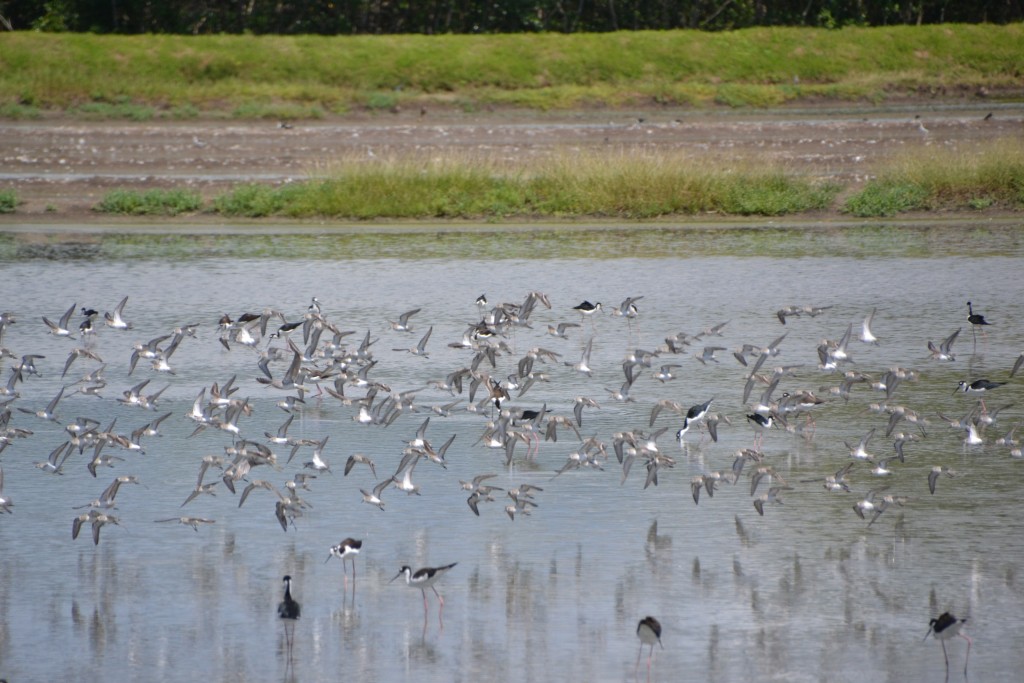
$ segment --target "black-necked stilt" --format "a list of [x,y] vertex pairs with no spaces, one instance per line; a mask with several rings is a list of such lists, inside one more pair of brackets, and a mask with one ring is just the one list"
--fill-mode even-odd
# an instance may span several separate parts
[[652,616],[647,616],[639,621],[636,632],[640,642],[640,647],[635,668],[638,669],[643,648],[646,644],[650,646],[648,661],[648,673],[650,673],[651,662],[653,655],[653,647],[656,642],[663,649],[660,637],[662,632],[662,628],[660,622]]
[[973,312],[972,302],[968,301],[967,303],[968,309],[967,321],[972,325],[972,333],[974,342],[976,346],[976,330],[978,326],[987,326],[993,324],[985,320],[984,316]]
[[707,414],[711,404],[714,400],[714,397],[704,403],[695,405],[688,409],[686,417],[690,422],[696,423],[705,418]]
[[985,392],[1003,386],[1006,382],[993,382],[986,379],[980,379],[969,383],[965,381],[958,382],[958,388],[953,393],[960,391],[967,393],[978,393]]
[[967,640],[968,644],[965,662],[964,674],[966,675],[972,641],[968,636],[962,633],[962,629],[967,621],[967,618],[961,619],[957,618],[949,612],[945,612],[937,618],[930,619],[930,627],[925,639],[930,635],[934,634],[934,637],[939,640],[942,645],[946,666],[946,672],[948,678],[949,666],[948,655],[946,651],[945,641],[955,636],[959,636]]
[[592,331],[594,328],[593,319],[593,315],[601,310],[602,306],[601,302],[592,303],[586,300],[573,307],[573,309],[581,314],[581,318],[591,318],[591,323]]
[[969,314],[967,318],[968,322],[973,325],[992,325],[985,319],[984,315],[973,313],[972,302],[968,301],[967,303]]
[[455,567],[457,563],[453,563],[448,565],[439,567],[427,567],[419,569],[414,572],[408,565],[402,566],[399,572],[391,581],[392,582],[404,574],[407,585],[411,587],[420,589],[424,600],[424,620],[427,621],[428,607],[425,589],[429,586],[439,599],[439,622],[443,625],[442,616],[444,604],[443,598],[437,591],[434,585],[446,572]]
[[714,400],[714,397],[703,403],[691,406],[688,410],[684,420],[684,427],[695,426],[700,427],[700,423],[707,416],[710,406]]
[[268,337],[270,339],[275,339],[280,338],[284,335],[304,325],[304,321],[293,321],[293,322],[281,324],[276,331],[271,333]]
[[753,413],[746,416],[753,426],[755,431],[755,448],[759,448],[763,441],[763,435],[765,430],[770,429],[773,425],[773,415],[765,416],[759,413]]
[[351,538],[346,538],[338,544],[331,547],[330,551],[325,563],[332,557],[336,557],[343,561],[343,571],[347,577],[345,565],[346,559],[351,559],[353,568],[353,582],[355,579],[355,556],[359,554],[362,546],[362,541]]
[[589,316],[601,310],[602,306],[601,302],[592,303],[587,300],[585,300],[572,308],[584,316]]
[[685,448],[685,443],[684,438],[689,429],[692,425],[692,423],[689,419],[684,417],[683,424],[681,428],[677,430],[675,437],[678,443],[681,448]]
[[292,598],[291,591],[292,578],[289,574],[282,578],[285,586],[283,599],[278,606],[278,616],[285,621],[285,628],[286,644],[289,660],[291,660],[294,641],[294,628],[295,622],[300,616],[301,609],[299,603]]
[[[979,379],[969,383],[962,380],[958,382],[958,387],[954,390],[954,394],[960,391],[967,393],[984,393],[997,388],[1007,383],[1003,382],[995,382],[985,379]],[[981,409],[985,411],[984,401],[982,398],[981,403]]]

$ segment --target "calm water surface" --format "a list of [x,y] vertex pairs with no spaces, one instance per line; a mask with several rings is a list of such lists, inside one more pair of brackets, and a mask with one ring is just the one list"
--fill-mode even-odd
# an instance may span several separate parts
[[[665,627],[650,675],[659,680],[920,681],[942,680],[945,670],[939,643],[922,640],[931,618],[946,610],[970,618],[970,681],[998,680],[1024,667],[1018,631],[1024,606],[1024,528],[1020,500],[1023,461],[995,442],[1024,417],[1020,375],[987,396],[989,410],[1007,405],[976,447],[938,415],[959,419],[977,406],[976,396],[953,392],[959,380],[1005,381],[1024,344],[1024,230],[1011,227],[678,231],[666,228],[469,234],[444,231],[232,235],[0,235],[0,309],[16,315],[1,342],[17,356],[40,353],[39,373],[18,384],[9,426],[32,430],[0,453],[12,514],[0,518],[0,676],[11,680],[115,680],[617,681],[634,679],[637,619],[654,614]],[[238,421],[242,436],[263,442],[288,416],[274,404],[287,393],[258,384],[257,351],[219,344],[218,317],[273,308],[298,321],[315,295],[353,349],[369,330],[376,364],[368,375],[396,392],[416,390],[415,406],[387,427],[358,424],[357,409],[330,397],[306,397],[288,436],[330,440],[322,453],[334,472],[320,474],[303,496],[313,506],[285,533],[274,518],[275,495],[257,488],[242,507],[224,485],[184,506],[205,455],[223,454],[232,436],[214,428],[196,434],[186,414],[200,389],[233,377],[253,411]],[[591,396],[601,407],[585,411],[581,432],[610,445],[603,469],[588,468],[553,476],[580,442],[566,429],[529,459],[522,444],[508,468],[502,451],[479,443],[488,416],[465,411],[469,401],[427,385],[470,362],[474,352],[450,347],[482,313],[473,300],[521,303],[531,290],[551,298],[504,339],[509,348],[487,372],[503,380],[535,346],[563,354],[558,363],[536,363],[550,377],[506,405],[572,416],[573,396]],[[730,353],[746,343],[762,346],[789,333],[766,367],[797,365],[773,396],[808,388],[825,397],[812,434],[773,429],[763,439],[766,461],[790,489],[760,517],[752,504],[750,472],[694,505],[690,478],[731,467],[736,451],[754,444],[741,396],[747,371]],[[818,370],[817,344],[859,323],[874,308],[877,346],[851,341],[852,369],[876,378],[895,365],[919,372],[887,402],[920,412],[928,425],[896,427],[919,436],[884,481],[860,461],[850,474],[851,493],[828,493],[823,480],[850,461],[848,446],[875,428],[868,449],[879,459],[894,455],[887,415],[868,409],[886,395],[856,384],[848,403],[828,394],[841,375]],[[105,449],[125,460],[89,475],[89,453],[71,455],[59,477],[34,467],[67,438],[61,425],[87,415],[125,435],[167,411],[160,436],[143,437],[144,454]],[[103,399],[82,395],[72,383],[99,363],[81,358],[60,378],[74,341],[50,336],[40,317],[56,320],[72,304],[110,311],[126,295],[130,332],[101,328],[91,348],[108,364]],[[365,466],[342,474],[349,454],[370,454],[381,478],[394,473],[405,446],[429,414],[428,439],[437,447],[455,433],[446,469],[424,460],[413,471],[421,496],[385,490],[385,512],[361,502],[377,481]],[[610,447],[615,432],[662,428],[658,447],[676,461],[647,489],[642,462],[626,478]],[[664,353],[634,381],[630,402],[615,401],[626,353],[727,321],[720,337],[704,337],[680,355]],[[681,421],[667,410],[649,427],[650,410],[661,398],[694,405],[714,396],[713,409],[730,418],[715,443],[691,431],[683,448],[672,439]],[[542,487],[531,515],[509,520],[501,491],[474,516],[458,483],[487,472],[503,490],[525,483]],[[106,526],[94,547],[88,528],[73,542],[71,519],[121,473],[137,475],[141,485],[123,485],[116,498],[120,526]],[[154,372],[144,360],[129,377],[131,347],[192,322],[200,325],[170,359],[176,375]],[[445,598],[442,629],[432,593],[425,623],[420,592],[392,579],[402,565],[435,566],[458,562],[436,587]],[[581,320],[571,307],[586,299],[613,308],[628,296],[641,297],[636,320],[601,314],[561,339],[546,334],[547,325]],[[293,576],[302,611],[290,664],[276,611],[284,573]],[[868,525],[851,508],[868,490],[883,487],[907,500]],[[260,466],[250,475],[283,487],[312,455],[305,447],[287,465],[287,448],[278,447],[279,470]],[[354,585],[327,549],[348,535],[364,540]],[[120,393],[147,378],[149,394],[166,386],[154,412],[119,404]],[[926,348],[959,328],[955,362],[932,361]],[[993,324],[974,341],[964,305],[970,298]],[[829,306],[821,315],[778,321],[774,311],[788,305]],[[40,410],[66,385],[55,425],[17,409]],[[952,681],[962,679],[966,641],[949,642]],[[181,515],[217,520],[198,529],[153,521]],[[593,337],[592,378],[570,368]],[[958,471],[929,494],[927,476],[936,464]],[[392,331],[389,321],[415,307],[412,333]],[[664,363],[678,363],[677,379],[661,384],[651,376]],[[427,358],[395,350],[411,348],[432,325]],[[695,359],[705,345],[725,348],[706,366]],[[461,398],[449,418],[429,409]],[[288,360],[270,365],[280,377]]]

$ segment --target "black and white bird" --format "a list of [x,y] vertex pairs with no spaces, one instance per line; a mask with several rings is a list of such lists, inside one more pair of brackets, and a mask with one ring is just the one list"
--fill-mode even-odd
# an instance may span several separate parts
[[293,599],[291,592],[292,578],[289,574],[283,577],[284,587],[284,595],[283,599],[278,606],[278,615],[280,619],[284,620],[285,627],[286,647],[289,659],[291,661],[294,642],[294,632],[295,622],[299,619],[301,611],[300,605],[297,601]]
[[345,568],[345,564],[346,560],[350,559],[353,567],[353,582],[355,579],[355,556],[359,554],[362,546],[362,541],[351,538],[346,538],[338,544],[331,547],[325,563],[332,557],[337,557],[343,562],[343,570],[347,578],[347,572]]
[[1004,385],[1006,382],[993,382],[986,379],[980,379],[972,382],[962,381],[958,382],[958,388],[953,392],[961,391],[965,393],[981,393],[989,391]]
[[964,638],[968,644],[965,662],[964,675],[967,676],[967,668],[972,640],[961,631],[968,619],[959,619],[947,611],[938,617],[930,620],[930,628],[924,639],[934,634],[934,638],[939,640],[942,645],[946,666],[946,674],[948,679],[949,667],[948,655],[946,650],[945,641],[957,636]]
[[[967,383],[969,382],[963,380],[959,381],[957,389],[954,390],[954,394],[960,391],[967,393],[985,393],[1000,387],[1007,383],[1003,382],[995,382],[985,379],[980,379]],[[986,410],[983,398],[980,402],[982,412]]]
[[972,334],[975,346],[977,339],[977,328],[980,326],[988,326],[992,324],[985,319],[984,315],[973,312],[972,302],[968,301],[967,303],[968,309],[967,321],[972,325]]
[[442,615],[444,604],[443,598],[437,591],[434,585],[443,575],[456,566],[457,562],[448,565],[439,567],[426,567],[414,571],[407,565],[403,566],[391,582],[404,575],[408,586],[420,589],[424,600],[424,621],[427,621],[428,606],[425,588],[430,587],[439,600],[439,622],[443,625]]
[[978,314],[973,312],[972,302],[968,301],[967,304],[969,313],[967,319],[970,324],[977,326],[984,326],[991,325],[982,314]]
[[746,416],[754,428],[755,432],[755,447],[759,447],[763,440],[764,431],[773,427],[774,419],[772,415],[765,416],[759,413],[753,413]]
[[640,642],[640,647],[635,668],[638,669],[643,648],[646,644],[650,646],[648,661],[647,666],[649,675],[653,653],[653,649],[655,642],[664,649],[661,639],[662,628],[660,622],[652,616],[647,616],[639,621],[636,632]]

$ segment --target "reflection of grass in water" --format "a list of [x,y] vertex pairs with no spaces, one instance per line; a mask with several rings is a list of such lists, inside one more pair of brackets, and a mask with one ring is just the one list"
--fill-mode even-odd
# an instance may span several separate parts
[[323,178],[281,188],[243,186],[217,199],[215,209],[228,216],[322,216],[352,219],[460,218],[464,219],[612,217],[626,219],[646,219],[677,215],[717,214],[777,216],[827,208],[838,191],[835,185],[815,182],[777,168],[740,167],[729,169],[707,169],[676,154],[627,151],[562,153],[513,161],[475,154],[450,153],[392,158],[347,157],[326,168]]
[[812,224],[793,227],[774,227],[756,223],[695,227],[664,225],[510,226],[393,225],[369,227],[315,229],[313,234],[294,227],[255,226],[237,234],[169,225],[162,234],[140,234],[131,232],[74,234],[44,233],[0,233],[0,261],[16,261],[33,258],[62,259],[142,260],[227,258],[332,260],[387,259],[407,260],[514,259],[651,259],[717,257],[792,259],[822,257],[877,258],[939,258],[962,255],[1012,257],[1024,256],[1024,235],[1018,225],[974,226],[961,223],[935,226],[930,221],[911,225],[848,225]]
[[847,199],[843,210],[857,216],[891,216],[910,211],[984,209],[994,207],[1016,210],[1024,209],[1024,142],[1015,138],[990,142],[972,149],[920,148],[904,154],[888,164],[860,191]]

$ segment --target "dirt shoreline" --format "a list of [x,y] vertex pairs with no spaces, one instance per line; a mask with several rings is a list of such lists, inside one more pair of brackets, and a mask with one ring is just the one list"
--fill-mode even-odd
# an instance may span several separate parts
[[[195,190],[208,200],[239,184],[250,182],[276,184],[301,181],[326,172],[338,158],[375,160],[413,155],[429,158],[449,154],[517,160],[575,150],[606,150],[612,155],[634,150],[678,153],[710,167],[780,164],[795,172],[839,182],[850,191],[866,181],[879,165],[904,150],[935,145],[965,149],[1024,134],[1024,104],[922,102],[885,108],[851,107],[836,109],[817,107],[754,112],[673,110],[631,111],[604,110],[549,113],[503,111],[468,114],[460,112],[401,112],[282,124],[275,121],[95,122],[56,119],[25,122],[0,121],[0,138],[10,141],[0,153],[0,189],[13,189],[21,202],[14,213],[0,215],[0,226],[33,225],[143,225],[150,223],[213,225],[226,223],[222,216],[203,214],[165,218],[112,217],[92,210],[105,194],[114,189],[182,188]],[[737,222],[736,217],[673,217],[672,222],[719,224]],[[775,223],[850,219],[835,210],[821,215],[792,217]],[[289,224],[288,220],[274,218],[237,224]]]

